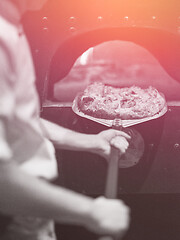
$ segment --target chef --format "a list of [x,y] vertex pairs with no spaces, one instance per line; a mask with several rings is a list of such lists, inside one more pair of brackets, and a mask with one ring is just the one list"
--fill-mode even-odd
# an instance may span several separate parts
[[105,235],[116,235],[120,236],[124,234],[128,228],[130,219],[129,214],[129,208],[120,200],[109,200],[102,197],[95,199],[81,195],[54,185],[50,183],[57,175],[57,167],[54,150],[54,146],[59,149],[79,150],[92,152],[100,155],[107,159],[111,159],[111,151],[113,147],[118,148],[120,154],[125,152],[128,146],[128,142],[129,136],[124,132],[113,130],[104,131],[96,135],[88,135],[74,132],[42,119],[39,116],[39,101],[35,86],[35,74],[30,51],[21,23],[21,18],[24,13],[29,10],[39,10],[47,0],[0,0],[0,212],[5,215],[11,216],[11,220],[4,232],[0,237],[1,240],[56,240],[53,222],[56,221],[62,223],[80,225],[85,227],[93,232]]

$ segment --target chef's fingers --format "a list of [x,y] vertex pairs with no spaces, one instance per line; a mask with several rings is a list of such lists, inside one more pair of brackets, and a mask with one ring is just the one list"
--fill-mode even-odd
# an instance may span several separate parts
[[121,136],[117,136],[113,138],[112,138],[110,142],[111,145],[118,148],[123,145],[123,146],[127,146],[128,148],[129,144],[127,140],[125,140],[127,139]]
[[130,138],[131,140],[131,136],[126,133],[123,131],[115,130],[115,134],[116,136],[120,136],[124,137],[129,140]]
[[110,146],[117,148],[119,150],[120,150],[121,153],[125,153],[129,145],[128,141],[126,140],[127,139],[121,136],[121,137],[119,136],[117,136],[112,139],[111,140],[110,144],[112,145]]

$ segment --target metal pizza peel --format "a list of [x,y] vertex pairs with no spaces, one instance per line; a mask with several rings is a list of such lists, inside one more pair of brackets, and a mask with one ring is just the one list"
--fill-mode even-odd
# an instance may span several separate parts
[[135,125],[143,123],[151,120],[156,119],[164,115],[167,111],[167,106],[166,104],[162,110],[162,111],[151,117],[148,117],[140,119],[122,120],[118,118],[111,120],[99,118],[94,117],[81,112],[78,106],[78,101],[79,95],[77,95],[73,102],[72,109],[78,116],[88,119],[108,127],[118,129],[127,133],[131,135],[131,139],[129,142],[129,146],[125,154],[123,154],[119,160],[119,167],[122,168],[126,168],[131,167],[137,164],[139,161],[143,153],[144,149],[144,141],[140,133],[136,131],[133,127]]
[[[96,118],[83,113],[78,107],[78,94],[73,102],[72,108],[73,112],[79,116],[93,121],[103,125],[109,127],[126,132],[131,138],[129,141],[129,146],[125,154],[119,155],[119,151],[113,147],[112,150],[111,158],[108,164],[105,193],[105,197],[112,199],[117,198],[118,180],[118,174],[119,168],[127,168],[135,166],[139,161],[143,155],[145,146],[143,138],[139,132],[136,129],[132,128],[132,126],[152,120],[160,117],[164,115],[167,111],[167,105],[165,105],[161,112],[151,117],[141,118],[143,119],[122,120],[118,118],[111,120]],[[100,237],[99,240],[112,240],[112,237]]]
[[[96,122],[108,127],[112,127],[114,123],[114,119],[112,120],[99,118],[93,117],[82,112],[80,110],[78,106],[78,103],[79,93],[75,98],[73,102],[72,109],[76,114],[82,117]],[[146,122],[151,120],[156,119],[164,115],[167,111],[167,105],[165,104],[164,108],[158,113],[151,117],[147,117],[145,118],[139,119],[123,120],[119,119],[120,123],[120,125],[124,128],[130,127],[138,124]]]

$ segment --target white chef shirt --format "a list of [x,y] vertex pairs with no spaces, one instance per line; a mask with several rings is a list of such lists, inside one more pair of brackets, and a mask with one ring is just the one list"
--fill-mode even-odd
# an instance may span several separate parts
[[54,178],[57,174],[57,165],[55,157],[55,152],[52,143],[43,136],[43,131],[40,124],[39,117],[40,110],[39,107],[39,101],[35,85],[35,73],[29,46],[20,23],[20,17],[18,11],[12,3],[7,1],[0,1],[0,166],[6,162],[11,162],[15,161],[22,169],[28,173],[33,175],[50,179]]

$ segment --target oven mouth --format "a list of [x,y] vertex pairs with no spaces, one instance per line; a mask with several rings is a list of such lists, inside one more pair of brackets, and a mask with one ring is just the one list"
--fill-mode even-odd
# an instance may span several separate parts
[[[178,89],[180,80],[180,72],[178,68],[178,62],[180,62],[180,46],[179,42],[180,38],[177,34],[160,29],[150,28],[130,27],[116,28],[112,27],[114,28],[98,29],[94,30],[72,36],[60,44],[52,58],[49,67],[44,86],[42,100],[43,103],[51,102],[56,102],[63,103],[72,102],[73,99],[69,100],[58,99],[58,98],[54,96],[54,87],[57,82],[62,83],[67,76],[72,73],[74,66],[80,71],[84,71],[84,69],[92,68],[97,66],[97,64],[92,62],[88,65],[83,65],[77,67],[76,63],[81,56],[89,49],[95,49],[104,44],[115,42],[126,43],[137,47],[142,48],[150,54],[152,58],[154,58],[167,75],[171,78],[173,83],[176,85],[172,91],[171,96],[168,100],[172,101],[176,101],[178,96]],[[100,65],[105,68],[113,68],[113,63],[101,62]],[[80,82],[77,78],[75,82]],[[177,90],[177,92],[174,92],[174,89]],[[134,85],[133,81],[131,85]]]

